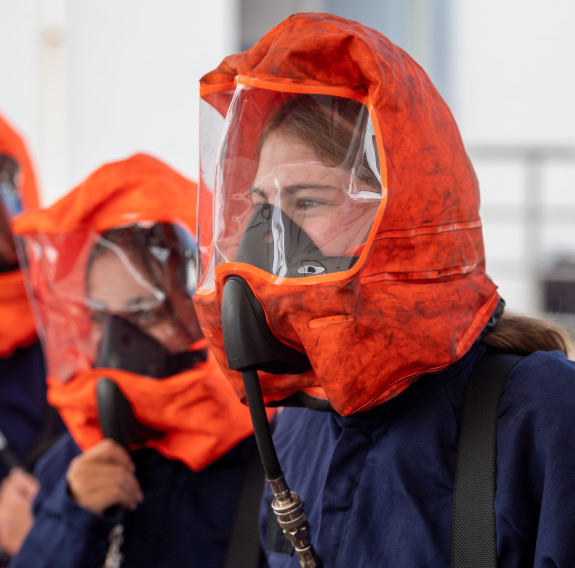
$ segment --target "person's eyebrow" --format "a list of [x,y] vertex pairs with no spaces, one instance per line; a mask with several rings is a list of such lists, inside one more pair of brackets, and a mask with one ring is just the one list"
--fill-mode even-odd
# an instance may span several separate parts
[[[301,190],[313,190],[328,191],[337,190],[341,189],[337,186],[328,184],[314,184],[299,183],[295,184],[284,186],[283,185],[281,189],[287,193],[294,193]],[[249,191],[250,196],[255,193],[261,195],[266,196],[265,192],[261,188],[257,186],[252,186]]]

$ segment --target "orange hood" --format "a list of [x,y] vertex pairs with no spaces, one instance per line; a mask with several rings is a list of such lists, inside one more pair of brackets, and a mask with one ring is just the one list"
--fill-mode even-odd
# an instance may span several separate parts
[[158,159],[145,154],[136,154],[128,159],[104,165],[91,174],[87,179],[47,209],[29,212],[16,218],[13,224],[14,234],[40,233],[57,234],[88,230],[95,232],[102,232],[110,228],[133,223],[152,220],[156,222],[179,223],[193,230],[196,224],[195,201],[197,186]]
[[141,423],[165,434],[161,437],[148,440],[141,445],[154,448],[168,458],[179,460],[195,471],[202,470],[234,447],[240,441],[253,433],[253,429],[248,408],[240,402],[210,354],[207,361],[199,364],[192,369],[162,380],[156,380],[113,369],[94,369],[83,373],[74,380],[64,384],[53,378],[48,379],[48,400],[60,413],[67,427],[80,447],[85,451],[102,440],[102,433],[99,426],[96,393],[97,383],[102,377],[111,378],[120,388],[130,401],[135,417]]
[[[410,57],[381,34],[358,23],[327,14],[295,14],[267,33],[252,49],[228,57],[200,81],[203,101],[225,116],[236,84],[291,93],[342,94],[365,103],[374,123],[386,196],[376,217],[377,228],[366,243],[367,252],[352,271],[313,279],[278,279],[241,262],[222,264],[215,269],[215,284],[199,290],[194,299],[201,324],[223,368],[227,367],[222,338],[220,305],[223,286],[227,277],[234,273],[243,276],[262,305],[273,333],[283,342],[306,354],[314,370],[297,376],[259,374],[266,403],[281,401],[299,390],[330,403],[342,416],[368,409],[396,395],[424,374],[443,370],[463,356],[478,337],[500,301],[495,286],[485,273],[478,183],[451,112],[421,68]],[[212,229],[210,215],[211,190],[209,181],[201,178],[199,210],[204,212],[199,221],[200,242]],[[245,396],[239,373],[227,370],[228,377],[241,397]],[[210,164],[202,163],[202,172],[210,170]]]
[[[19,270],[0,274],[0,357],[7,357],[19,347],[25,347],[37,340],[34,318],[28,300],[23,278]],[[0,114],[0,153],[11,157],[18,162],[21,170],[20,183],[20,189],[24,209],[29,210],[38,207],[39,199],[35,175],[26,145],[21,137],[7,121]]]
[[39,196],[35,174],[29,154],[25,144],[22,138],[6,120],[0,114],[0,154],[8,155],[17,161],[21,169],[21,184],[20,186],[24,208],[26,210],[37,208],[39,204]]
[[[177,225],[193,235],[195,225],[195,203],[197,186],[160,161],[148,155],[138,154],[125,160],[104,165],[73,190],[48,209],[26,212],[14,220],[14,234],[27,246],[28,258],[27,274],[30,283],[48,363],[48,399],[59,411],[76,441],[84,450],[96,444],[102,437],[97,420],[96,384],[101,377],[112,377],[130,402],[136,417],[143,423],[164,433],[162,437],[145,443],[171,458],[179,459],[195,470],[201,469],[218,458],[252,432],[249,411],[237,398],[210,357],[190,370],[159,380],[114,369],[93,368],[81,351],[91,326],[88,310],[62,295],[62,285],[75,292],[69,297],[84,296],[87,254],[94,242],[90,237],[112,228],[135,224],[167,223]],[[195,344],[189,350],[196,350],[202,347]]]

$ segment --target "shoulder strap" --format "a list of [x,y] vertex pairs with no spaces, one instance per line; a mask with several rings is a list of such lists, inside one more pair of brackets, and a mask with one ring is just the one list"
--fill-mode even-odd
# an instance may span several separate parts
[[258,451],[255,447],[247,465],[241,490],[239,496],[227,550],[224,568],[259,568],[262,558],[258,527],[259,509],[265,482],[264,471]]
[[452,547],[451,568],[497,568],[497,544],[495,520],[496,456],[498,409],[505,382],[510,371],[522,357],[510,354],[488,354],[478,363],[471,376],[466,391],[459,432],[454,490],[454,496],[452,526]]

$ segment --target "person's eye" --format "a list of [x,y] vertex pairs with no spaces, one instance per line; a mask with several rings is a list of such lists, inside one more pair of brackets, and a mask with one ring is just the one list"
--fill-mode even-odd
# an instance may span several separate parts
[[296,209],[305,211],[313,209],[319,207],[323,205],[327,205],[327,203],[321,200],[305,198],[301,198],[296,201]]
[[265,191],[258,187],[252,187],[249,191],[249,196],[251,199],[251,207],[258,207],[262,205],[270,202],[269,198]]
[[267,203],[267,201],[263,194],[259,193],[252,193],[251,196],[251,206],[254,207],[258,207],[266,203]]

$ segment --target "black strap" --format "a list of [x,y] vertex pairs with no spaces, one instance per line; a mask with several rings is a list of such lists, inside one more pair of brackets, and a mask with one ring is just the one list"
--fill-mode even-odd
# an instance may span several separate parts
[[262,555],[258,527],[258,521],[261,498],[265,482],[264,472],[258,450],[254,448],[244,474],[244,478],[235,513],[233,526],[228,545],[224,568],[257,568],[261,565]]
[[498,409],[505,382],[510,371],[522,357],[510,354],[496,353],[489,353],[478,363],[471,376],[466,391],[459,432],[454,490],[452,529],[452,547],[451,568],[497,568],[497,543],[495,519],[495,507],[497,432]]

